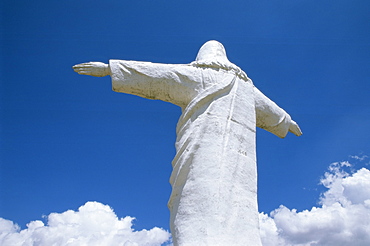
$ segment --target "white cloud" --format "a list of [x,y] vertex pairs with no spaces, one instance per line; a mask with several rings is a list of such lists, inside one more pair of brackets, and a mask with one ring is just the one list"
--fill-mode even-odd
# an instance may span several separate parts
[[31,222],[27,225],[27,229],[22,230],[11,221],[0,218],[0,245],[5,246],[31,246],[35,245],[42,246],[58,245],[79,246],[103,246],[107,245],[128,246],[158,246],[170,239],[170,233],[162,229],[156,227],[149,230],[134,231],[132,228],[132,222],[134,218],[129,216],[119,219],[110,207],[97,202],[88,202],[76,211],[69,210],[63,213],[52,213],[47,217],[48,223],[46,226],[42,221],[37,220]]
[[351,158],[361,161],[365,160],[365,159],[369,157],[366,155],[359,156],[357,155],[353,155],[355,156],[350,156]]
[[264,246],[287,246],[294,245],[298,246],[329,245],[343,246],[348,245],[361,246],[370,245],[370,171],[364,167],[352,174],[344,172],[342,168],[352,166],[347,162],[340,162],[330,165],[329,170],[321,180],[321,184],[329,189],[322,196],[320,202],[320,207],[314,207],[310,210],[306,210],[299,212],[294,209],[291,210],[282,205],[277,209],[271,212],[270,216],[263,213],[260,214],[261,228],[261,235]]
[[[328,189],[321,197],[319,206],[300,212],[294,209],[290,209],[282,205],[268,215],[263,213],[260,214],[261,235],[264,246],[325,246],[329,245],[342,246],[346,245],[361,246],[370,245],[370,171],[364,168],[348,173],[343,170],[353,168],[349,162],[337,162],[330,165],[320,183]],[[8,220],[0,218],[0,246],[47,246],[51,245],[82,246],[103,246],[107,245],[130,246],[158,246],[164,243],[170,244],[170,233],[162,229],[156,227],[150,230],[135,231],[132,227],[133,216],[119,219],[110,207],[97,202],[88,202],[76,211],[69,210],[63,213],[52,213],[47,218],[47,225],[38,220],[30,222],[25,230],[20,230],[19,226]]]

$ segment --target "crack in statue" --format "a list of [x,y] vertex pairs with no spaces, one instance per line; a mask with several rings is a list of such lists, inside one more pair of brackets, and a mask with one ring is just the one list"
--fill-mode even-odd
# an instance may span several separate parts
[[226,52],[222,44],[216,41],[209,41],[202,46],[195,61],[189,64],[164,64],[119,60],[110,60],[108,64],[92,62],[75,65],[73,69],[80,74],[100,77],[110,75],[114,91],[169,102],[182,107],[182,114],[177,124],[176,155],[172,162],[173,170],[170,180],[172,192],[168,205],[170,212],[170,224],[174,245],[187,246],[217,245],[230,246],[261,246],[257,200],[256,148],[255,144],[256,126],[264,129],[282,138],[290,131],[298,136],[302,134],[298,126],[287,113],[258,90],[242,70],[227,59]]

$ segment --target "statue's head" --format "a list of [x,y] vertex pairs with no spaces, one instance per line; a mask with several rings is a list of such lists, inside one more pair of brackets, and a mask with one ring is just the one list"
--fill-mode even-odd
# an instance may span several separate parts
[[249,80],[246,74],[238,67],[232,63],[228,60],[224,46],[220,42],[212,40],[205,43],[200,49],[198,53],[195,61],[189,64],[198,67],[205,67],[218,69],[221,68],[227,70],[232,70],[240,77],[245,80]]
[[230,62],[226,56],[226,52],[224,47],[220,42],[213,40],[206,42],[200,49],[198,53],[196,58],[196,62],[204,63],[211,62],[216,62],[222,64],[229,64]]

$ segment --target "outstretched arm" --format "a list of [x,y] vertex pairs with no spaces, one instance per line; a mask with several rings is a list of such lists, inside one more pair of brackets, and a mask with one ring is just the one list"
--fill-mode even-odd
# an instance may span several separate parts
[[74,71],[82,75],[88,75],[98,77],[103,77],[111,74],[110,73],[109,65],[101,62],[89,62],[87,63],[83,63],[73,66]]
[[172,103],[181,107],[185,107],[192,99],[196,94],[196,88],[201,80],[201,72],[195,67],[184,64],[165,64],[145,62],[118,60],[110,60],[109,65],[101,62],[91,62],[78,64],[73,67],[74,71],[80,74],[101,77],[110,75],[112,80],[112,89],[117,92],[131,94],[150,99],[156,99]]
[[301,136],[302,133],[297,123],[291,119],[290,115],[268,98],[254,86],[255,97],[256,117],[256,122],[257,126],[270,132],[282,138],[284,138],[289,131],[297,136]]

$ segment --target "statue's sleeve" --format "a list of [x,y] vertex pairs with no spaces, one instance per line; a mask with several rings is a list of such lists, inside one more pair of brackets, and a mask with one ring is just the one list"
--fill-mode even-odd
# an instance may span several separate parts
[[172,103],[181,107],[183,107],[187,105],[195,95],[198,82],[202,80],[199,77],[200,74],[195,67],[184,64],[163,64],[147,62],[143,62],[119,60],[110,60],[109,62],[111,73],[113,91],[131,94],[150,99],[156,99]]
[[255,105],[256,113],[256,126],[266,130],[278,136],[278,137],[283,138],[287,135],[291,123],[291,119],[290,115],[268,98],[260,91],[254,86]]

